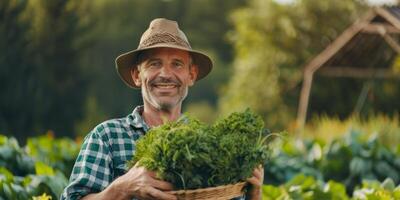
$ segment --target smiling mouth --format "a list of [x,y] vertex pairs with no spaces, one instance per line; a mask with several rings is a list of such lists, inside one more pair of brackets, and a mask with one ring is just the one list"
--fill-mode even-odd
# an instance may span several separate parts
[[178,87],[178,85],[173,83],[155,83],[157,84],[153,84],[153,87],[160,89],[173,89]]

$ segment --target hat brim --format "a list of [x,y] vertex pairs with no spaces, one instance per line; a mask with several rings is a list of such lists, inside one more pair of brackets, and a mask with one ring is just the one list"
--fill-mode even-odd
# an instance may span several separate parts
[[211,59],[208,56],[201,52],[186,48],[180,46],[170,45],[160,44],[162,45],[154,45],[150,47],[133,50],[125,53],[118,56],[115,61],[116,65],[116,69],[119,75],[124,82],[130,87],[136,89],[141,88],[135,84],[133,80],[130,72],[132,67],[137,63],[138,55],[141,52],[145,50],[159,48],[171,48],[183,50],[187,51],[191,54],[192,58],[194,64],[198,66],[198,74],[196,80],[197,81],[205,77],[211,70],[213,66]]

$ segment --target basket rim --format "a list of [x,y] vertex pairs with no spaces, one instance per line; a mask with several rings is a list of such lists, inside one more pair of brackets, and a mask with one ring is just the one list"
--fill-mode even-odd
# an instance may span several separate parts
[[241,188],[242,191],[244,187],[247,183],[242,181],[234,184],[230,184],[213,187],[203,188],[196,189],[182,190],[171,191],[167,191],[168,194],[178,195],[182,194],[199,193],[207,192],[215,190],[219,190],[231,187],[237,187]]

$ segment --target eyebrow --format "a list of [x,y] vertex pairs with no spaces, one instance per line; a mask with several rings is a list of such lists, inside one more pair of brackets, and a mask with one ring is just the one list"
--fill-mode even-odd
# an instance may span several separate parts
[[147,62],[157,61],[161,61],[161,59],[159,58],[149,58]]
[[[175,58],[174,57],[172,61],[174,62],[178,62],[184,64],[185,63],[183,59]],[[161,58],[149,58],[147,62],[159,61],[163,61],[162,60]]]
[[178,62],[184,64],[184,61],[181,59],[175,59],[177,58],[173,59],[174,62]]

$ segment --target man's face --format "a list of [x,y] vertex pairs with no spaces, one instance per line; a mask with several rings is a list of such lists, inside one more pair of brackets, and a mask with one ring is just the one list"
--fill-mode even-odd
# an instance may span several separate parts
[[137,66],[139,70],[131,70],[132,77],[136,84],[141,87],[142,93],[145,103],[149,104],[156,109],[169,111],[177,106],[181,106],[182,102],[187,95],[188,87],[193,85],[197,75],[197,67],[191,64],[191,57],[187,51],[169,48],[156,48],[144,52],[142,62]]

